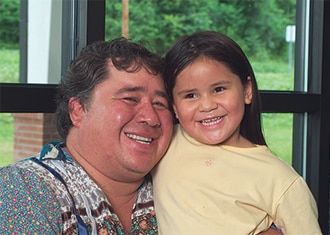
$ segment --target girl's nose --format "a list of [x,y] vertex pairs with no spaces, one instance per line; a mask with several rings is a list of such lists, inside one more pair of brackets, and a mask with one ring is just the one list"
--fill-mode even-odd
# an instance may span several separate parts
[[208,96],[203,96],[205,97],[201,97],[199,107],[199,111],[204,112],[209,112],[217,108],[217,104],[213,99],[212,97]]

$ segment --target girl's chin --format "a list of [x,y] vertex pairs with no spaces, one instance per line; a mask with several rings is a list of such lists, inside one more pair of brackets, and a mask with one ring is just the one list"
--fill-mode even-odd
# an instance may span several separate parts
[[221,138],[207,137],[209,138],[205,138],[199,139],[199,143],[200,142],[204,144],[212,145],[216,145],[221,143],[225,141]]

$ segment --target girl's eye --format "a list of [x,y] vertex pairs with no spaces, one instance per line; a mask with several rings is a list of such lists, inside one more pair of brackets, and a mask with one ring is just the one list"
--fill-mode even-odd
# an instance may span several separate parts
[[217,93],[225,90],[225,88],[223,87],[217,87],[213,90]]
[[190,94],[187,94],[183,97],[186,99],[191,99],[196,98],[196,94],[192,93],[188,93]]

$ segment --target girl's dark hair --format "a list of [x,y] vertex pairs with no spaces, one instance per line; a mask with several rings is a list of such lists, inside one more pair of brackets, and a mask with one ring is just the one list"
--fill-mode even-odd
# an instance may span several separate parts
[[252,91],[252,95],[253,95],[251,104],[245,105],[245,112],[240,127],[240,134],[255,144],[266,145],[261,126],[261,101],[254,73],[252,68],[245,54],[237,43],[225,35],[212,31],[201,31],[181,38],[170,48],[165,57],[165,69],[164,73],[165,77],[166,88],[170,97],[170,100],[173,104],[173,96],[172,92],[175,85],[177,76],[189,65],[191,64],[199,58],[203,57],[213,59],[225,65],[235,74],[239,77],[244,87],[247,83],[247,77],[251,77]]
[[142,42],[133,42],[130,40],[122,37],[109,41],[101,41],[95,42],[85,47],[81,52],[71,63],[65,76],[61,81],[58,87],[58,91],[56,97],[57,111],[56,109],[57,127],[57,131],[64,142],[72,125],[71,118],[70,120],[68,103],[70,98],[74,97],[78,98],[80,103],[86,108],[86,106],[91,99],[92,93],[96,85],[109,78],[111,72],[109,69],[109,61],[113,64],[116,69],[125,71],[129,73],[133,73],[139,71],[142,67],[152,74],[157,75],[163,75],[164,64],[162,58],[146,49]]

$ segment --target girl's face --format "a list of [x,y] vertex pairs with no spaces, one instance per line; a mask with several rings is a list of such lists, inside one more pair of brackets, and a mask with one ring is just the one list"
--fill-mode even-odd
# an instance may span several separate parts
[[239,134],[240,124],[244,114],[245,104],[250,104],[252,99],[252,88],[249,76],[247,86],[243,86],[238,76],[233,73],[227,66],[212,59],[205,58],[201,58],[185,68],[177,77],[173,92],[174,103],[173,105],[176,116],[179,120],[181,125],[188,134],[200,142],[206,144],[218,144],[220,143],[228,145],[241,147],[246,145],[247,141]]

